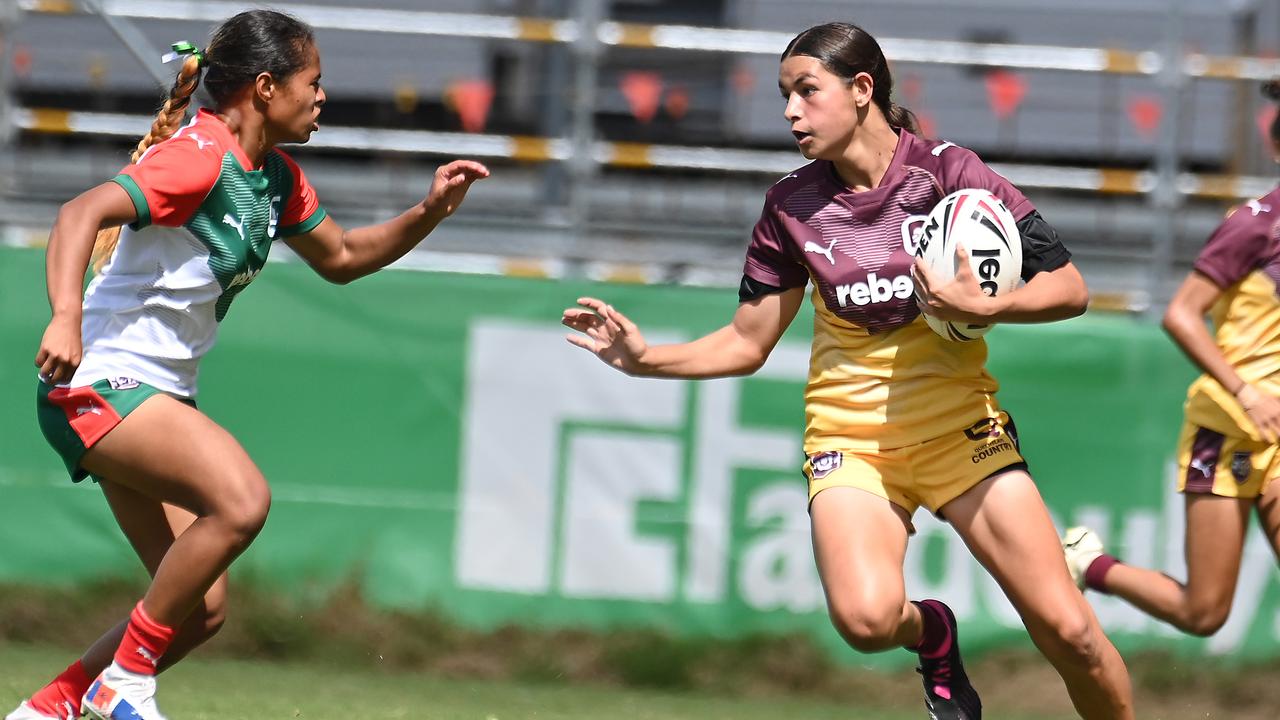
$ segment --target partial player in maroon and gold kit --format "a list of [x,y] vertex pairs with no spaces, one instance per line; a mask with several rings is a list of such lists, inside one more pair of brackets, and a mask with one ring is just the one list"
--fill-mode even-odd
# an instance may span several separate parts
[[[580,332],[568,338],[619,370],[640,376],[698,378],[749,374],[760,367],[795,316],[811,284],[815,329],[806,399],[805,452],[815,553],[833,623],[850,645],[866,653],[902,646],[918,652],[930,716],[942,720],[978,720],[981,702],[961,665],[955,618],[940,600],[906,601],[902,567],[915,509],[922,505],[951,524],[1006,592],[1038,645],[1063,677],[1077,708],[1084,718],[1133,718],[1126,668],[1067,574],[1052,523],[1020,453],[1015,426],[996,400],[997,383],[985,369],[986,343],[947,341],[930,330],[920,313],[973,323],[1053,321],[1083,313],[1088,291],[1056,234],[1018,190],[965,148],[917,137],[911,114],[890,101],[892,78],[876,40],[856,26],[835,22],[801,32],[783,54],[779,78],[788,122],[809,164],[784,177],[770,190],[747,252],[738,310],[730,324],[696,341],[649,347],[632,321],[602,300],[581,297],[562,322]],[[992,298],[983,293],[964,262],[955,282],[941,283],[914,257],[915,239],[929,211],[946,195],[963,187],[991,190],[1018,220],[1024,247],[1023,288]]]
[[[1169,304],[1163,326],[1184,352],[1205,372],[1189,388],[1178,449],[1179,471],[1178,490],[1184,494],[1187,578],[1185,585],[1160,572],[1125,565],[1104,551],[1100,536],[1086,528],[1070,528],[1063,541],[1068,563],[1080,586],[1120,596],[1144,611],[1189,633],[1205,636],[1215,633],[1226,622],[1234,598],[1250,511],[1256,511],[1265,536],[1280,554],[1280,482],[1280,459],[1277,455],[1277,440],[1280,435],[1280,193],[1279,189],[1234,208],[1205,244],[1190,273]],[[1280,100],[1280,81],[1266,83],[1263,93]],[[1280,156],[1280,120],[1271,126],[1271,137]],[[1216,331],[1212,336],[1203,319],[1208,314]]]

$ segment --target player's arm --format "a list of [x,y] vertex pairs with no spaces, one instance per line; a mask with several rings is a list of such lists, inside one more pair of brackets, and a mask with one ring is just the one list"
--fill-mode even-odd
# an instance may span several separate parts
[[571,308],[564,311],[561,323],[579,332],[566,336],[569,342],[592,352],[608,365],[634,376],[697,379],[751,374],[761,367],[795,316],[803,300],[804,287],[797,287],[761,295],[741,302],[731,322],[718,330],[691,342],[676,344],[649,346],[633,322],[604,301],[591,297],[578,298],[579,308]]
[[980,324],[1049,322],[1078,316],[1087,309],[1088,293],[1084,280],[1073,264],[1069,262],[1053,270],[1040,272],[1031,277],[1023,286],[1003,295],[992,297],[982,291],[971,269],[967,251],[961,246],[956,251],[959,267],[953,282],[946,282],[938,278],[921,259],[917,259],[912,269],[918,304],[924,313],[946,320]]
[[436,170],[430,190],[424,200],[395,218],[379,224],[346,230],[328,216],[312,230],[287,238],[286,242],[320,275],[331,282],[344,284],[383,268],[403,256],[419,243],[442,221],[458,208],[472,183],[489,175],[489,170],[483,165],[474,161],[458,160],[442,166]]
[[60,209],[50,233],[46,254],[46,273],[48,296],[52,317],[40,343],[35,362],[42,377],[55,384],[70,380],[81,360],[81,325],[84,279],[98,230],[136,222],[137,212],[129,195],[123,187],[113,182],[106,182],[88,190],[64,204]]
[[1173,297],[1163,318],[1163,327],[1191,360],[1225,389],[1233,394],[1267,441],[1275,442],[1280,434],[1280,400],[1266,395],[1243,380],[1223,355],[1205,322],[1205,316],[1221,294],[1221,289],[1208,277],[1198,271],[1193,271],[1186,278]]
[[1059,240],[1056,230],[1032,209],[1017,223],[1022,245],[1023,265],[1021,275],[1026,284],[1003,296],[989,297],[981,290],[971,270],[968,253],[962,246],[957,248],[959,269],[954,282],[946,284],[939,282],[920,259],[913,268],[918,301],[922,312],[947,320],[984,324],[1049,322],[1077,316],[1085,312],[1089,300],[1087,287],[1083,278],[1070,260],[1070,254]]

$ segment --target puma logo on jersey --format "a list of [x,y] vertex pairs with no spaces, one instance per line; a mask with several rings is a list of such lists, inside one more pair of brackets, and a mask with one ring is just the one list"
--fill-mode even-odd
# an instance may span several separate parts
[[868,274],[866,281],[836,286],[837,301],[842,308],[852,304],[859,307],[874,303],[888,302],[894,299],[906,300],[912,296],[914,288],[911,278],[906,275],[900,275],[890,279],[878,277],[874,272]]
[[184,135],[194,140],[198,144],[198,149],[203,150],[207,146],[212,146],[214,141],[205,140],[199,137],[199,135],[195,133],[189,133]]
[[804,252],[811,253],[820,254],[826,257],[832,266],[836,264],[832,254],[832,250],[837,240],[833,239],[825,248],[818,244],[812,241],[806,241],[804,247]]
[[77,407],[76,412],[77,417],[87,414],[92,414],[100,416],[103,414],[98,407],[91,403],[87,405]]
[[948,141],[944,141],[943,143],[934,148],[931,152],[932,155],[936,157],[940,156],[942,152],[951,147],[957,147],[954,143]]
[[228,225],[229,225],[236,229],[242,241],[246,241],[245,229],[244,231],[243,221],[237,219],[229,213],[224,215],[223,222]]
[[1190,467],[1200,472],[1205,479],[1212,479],[1214,472],[1214,465],[1198,458],[1194,458],[1189,463]]
[[1253,199],[1246,202],[1246,207],[1248,207],[1254,217],[1258,216],[1261,212],[1269,212],[1273,209],[1270,205],[1264,204],[1257,200]]

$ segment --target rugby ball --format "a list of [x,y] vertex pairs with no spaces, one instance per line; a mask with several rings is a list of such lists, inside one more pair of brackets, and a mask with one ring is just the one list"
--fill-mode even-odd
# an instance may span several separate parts
[[[955,249],[962,244],[970,254],[970,268],[983,291],[990,296],[1004,295],[1015,289],[1020,279],[1022,264],[1022,244],[1016,221],[998,197],[985,189],[962,189],[942,199],[929,214],[917,242],[916,253],[939,279],[945,282],[954,279],[960,264]],[[949,340],[966,341],[978,339],[991,329],[991,325],[946,321],[924,314],[924,319],[937,334]]]

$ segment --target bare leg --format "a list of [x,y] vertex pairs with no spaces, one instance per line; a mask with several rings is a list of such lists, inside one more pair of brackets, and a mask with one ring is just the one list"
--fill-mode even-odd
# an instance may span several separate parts
[[1185,494],[1186,529],[1184,550],[1188,574],[1187,582],[1183,584],[1161,572],[1119,563],[1107,570],[1103,582],[1106,592],[1124,599],[1143,611],[1188,633],[1201,636],[1213,635],[1228,619],[1235,592],[1248,523],[1251,501],[1200,494]]
[[264,524],[269,504],[269,492],[264,478],[232,436],[200,412],[167,396],[154,396],[143,403],[85,455],[82,465],[95,475],[112,479],[112,483],[129,489],[142,496],[188,510],[196,518],[170,545],[154,569],[154,578],[143,600],[143,607],[156,622],[172,627],[181,626],[233,560],[245,549]]
[[1265,486],[1263,495],[1258,498],[1256,508],[1261,527],[1279,560],[1280,558],[1280,482],[1271,481]]
[[1030,476],[1022,471],[1011,471],[986,480],[942,508],[943,513],[979,560],[998,582],[1022,618],[1033,641],[1061,675],[1078,713],[1086,720],[1132,720],[1134,716],[1131,685],[1123,660],[1104,634],[1094,614],[1070,579],[1050,516]]
[[902,569],[908,538],[908,520],[904,511],[884,499],[859,489],[835,486],[815,495],[810,508],[815,556],[833,624],[849,645],[864,653],[917,644],[922,634],[922,621],[918,607],[907,602]]
[[[105,480],[101,484],[104,494],[119,524],[150,575],[154,575],[164,555],[172,544],[197,518],[188,511],[152,500],[120,484]],[[227,577],[225,572],[207,592],[202,602],[179,629],[166,654],[161,658],[158,671],[167,669],[196,647],[214,636],[224,622],[227,590]],[[109,664],[127,625],[127,619],[106,633],[87,650],[80,660],[91,677],[99,673]]]

